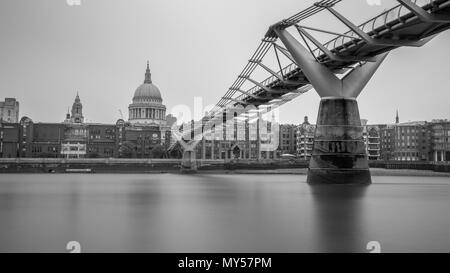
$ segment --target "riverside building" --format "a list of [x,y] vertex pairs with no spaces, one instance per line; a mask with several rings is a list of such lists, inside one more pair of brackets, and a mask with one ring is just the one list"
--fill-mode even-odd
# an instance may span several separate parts
[[[161,153],[171,141],[170,129],[166,123],[165,108],[159,88],[152,83],[150,70],[148,62],[143,82],[135,91],[129,109],[129,117],[128,121],[121,119],[112,124],[86,122],[83,113],[83,105],[78,92],[71,109],[67,114],[63,122],[46,123],[40,122],[34,122],[30,117],[22,117],[19,122],[14,120],[18,113],[11,114],[9,120],[14,122],[0,122],[0,156],[4,157],[87,158],[97,158],[122,157],[139,158],[162,157]],[[10,111],[18,111],[18,103],[10,99],[6,99],[7,105],[13,107]],[[174,118],[170,117],[172,123]]]
[[19,102],[14,98],[5,98],[5,100],[4,101],[0,101],[0,123],[18,123],[19,115]]

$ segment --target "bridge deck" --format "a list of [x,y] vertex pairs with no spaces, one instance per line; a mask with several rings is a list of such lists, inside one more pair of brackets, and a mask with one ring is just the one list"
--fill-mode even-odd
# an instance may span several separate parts
[[[421,10],[425,15],[415,12],[407,8],[404,4],[400,4],[386,11],[358,26],[356,32],[352,30],[342,34],[322,45],[323,49],[318,47],[311,51],[317,61],[321,63],[337,74],[342,74],[360,65],[364,65],[370,58],[408,44],[423,42],[437,34],[450,28],[450,0],[427,0],[426,4],[421,6]],[[257,49],[234,83],[211,111],[202,120],[200,126],[213,119],[222,119],[222,115],[226,106],[249,105],[259,106],[271,104],[277,107],[286,102],[311,89],[312,87],[306,76],[290,57],[291,63],[261,82],[253,81],[250,77],[257,66],[261,64],[265,55],[272,47],[284,54],[289,55],[287,51],[277,44],[278,39],[272,27],[286,28],[296,26],[303,20],[325,10],[327,5],[334,6],[343,0],[322,0],[314,5],[294,15],[271,26]],[[251,80],[256,85],[248,90],[240,90],[246,80]],[[372,43],[361,37],[361,33],[375,41],[388,41],[388,43]],[[183,132],[183,136],[191,136],[193,132],[203,131],[192,128]],[[427,20],[427,16],[435,18],[445,18],[442,20]],[[411,0],[397,0],[401,2],[408,2]],[[412,3],[418,3],[418,0],[412,0]],[[174,149],[173,144],[169,149]],[[330,52],[325,53],[324,49]],[[277,99],[280,102],[274,103]]]
[[[407,9],[402,5],[398,5],[393,8],[358,26],[362,30],[372,29],[366,33],[371,37],[376,39],[404,41],[405,42],[421,40],[439,33],[450,28],[450,23],[442,22],[427,22],[423,21],[415,14]],[[271,100],[279,98],[285,94],[296,90],[309,84],[308,80],[302,71],[295,63],[291,63],[277,73],[284,76],[284,81],[299,82],[299,84],[291,84],[287,85],[281,80],[274,75],[261,82],[262,86],[281,91],[276,93],[266,91],[257,85],[246,92],[254,96],[243,94],[236,97],[234,101],[224,98],[217,105],[222,106],[231,103],[235,105],[240,103],[235,101],[242,101],[257,106],[269,103]],[[337,56],[344,58],[347,57],[358,57],[362,58],[372,57],[391,50],[401,46],[377,45],[370,44],[359,37],[352,31],[348,31],[342,35],[335,38],[323,45]],[[313,52],[319,62],[336,72],[341,73],[351,68],[360,62],[356,61],[345,61],[333,60],[317,47]],[[446,15],[450,17],[450,0],[435,0],[421,7],[430,14]],[[262,48],[269,46],[278,39],[275,34],[270,28],[262,43]],[[301,20],[287,19],[277,23],[286,27],[297,24]],[[391,16],[396,14],[396,18],[388,21]],[[355,38],[351,39],[347,36],[352,36]]]

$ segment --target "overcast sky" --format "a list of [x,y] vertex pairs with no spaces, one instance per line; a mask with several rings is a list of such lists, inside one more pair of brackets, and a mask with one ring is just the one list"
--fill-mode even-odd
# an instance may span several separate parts
[[[214,104],[227,91],[250,57],[270,25],[303,9],[317,1],[278,0],[81,0],[81,6],[69,6],[65,0],[1,0],[0,5],[0,100],[6,97],[16,97],[20,103],[20,116],[30,116],[35,122],[61,122],[78,91],[84,108],[83,112],[89,122],[114,123],[120,116],[119,109],[123,112],[124,118],[128,119],[128,108],[135,90],[144,80],[146,61],[150,61],[153,83],[159,87],[168,110],[179,104],[193,105],[195,95],[203,98],[205,104]],[[401,121],[450,118],[449,96],[450,54],[450,31],[442,34],[422,48],[400,48],[391,53],[358,99],[361,117],[368,119],[370,123],[389,123],[395,121],[395,111],[399,110]],[[280,117],[283,123],[301,123],[305,114],[315,123],[320,98],[313,90],[282,106]],[[361,0],[345,0],[339,9],[350,16],[357,24],[377,15],[382,9],[395,5],[395,1],[382,0],[382,6],[371,6]],[[333,24],[318,18],[316,24]]]

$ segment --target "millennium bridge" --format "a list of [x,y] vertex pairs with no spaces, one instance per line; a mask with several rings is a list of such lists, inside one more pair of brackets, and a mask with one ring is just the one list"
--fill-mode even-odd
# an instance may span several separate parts
[[[310,90],[314,89],[321,98],[311,159],[308,170],[308,183],[327,183],[336,184],[347,183],[370,184],[371,180],[367,157],[364,144],[357,100],[358,96],[391,50],[403,47],[421,47],[438,35],[450,27],[450,0],[397,0],[398,4],[367,21],[357,25],[336,9],[343,0],[323,0],[285,19],[270,25],[256,50],[234,82],[214,107],[202,120],[201,126],[209,122],[213,123],[222,122],[224,116],[232,118],[237,116],[258,117],[259,109],[265,107],[276,108]],[[203,134],[204,130],[193,128],[176,135],[183,148],[183,167],[195,171],[196,161],[194,149],[200,138],[189,139],[185,136]],[[314,18],[320,15],[333,17],[348,30],[340,33],[314,26]],[[262,81],[256,80],[256,69],[262,69],[271,75]],[[332,36],[331,40],[323,41],[317,37],[325,35]],[[234,111],[235,115],[226,115],[229,111]],[[252,110],[248,110],[248,106],[253,106]],[[251,88],[244,88],[250,84]]]

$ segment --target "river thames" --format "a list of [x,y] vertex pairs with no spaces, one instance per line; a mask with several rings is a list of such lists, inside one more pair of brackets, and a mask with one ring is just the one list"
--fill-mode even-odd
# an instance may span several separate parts
[[379,241],[382,252],[450,252],[450,177],[392,176],[372,176],[373,184],[367,187],[345,186],[311,186],[307,184],[305,175],[281,174],[204,174],[190,175],[168,174],[0,174],[0,252],[67,252],[66,245],[69,241],[79,241],[83,252],[370,252],[365,248],[369,241]]

